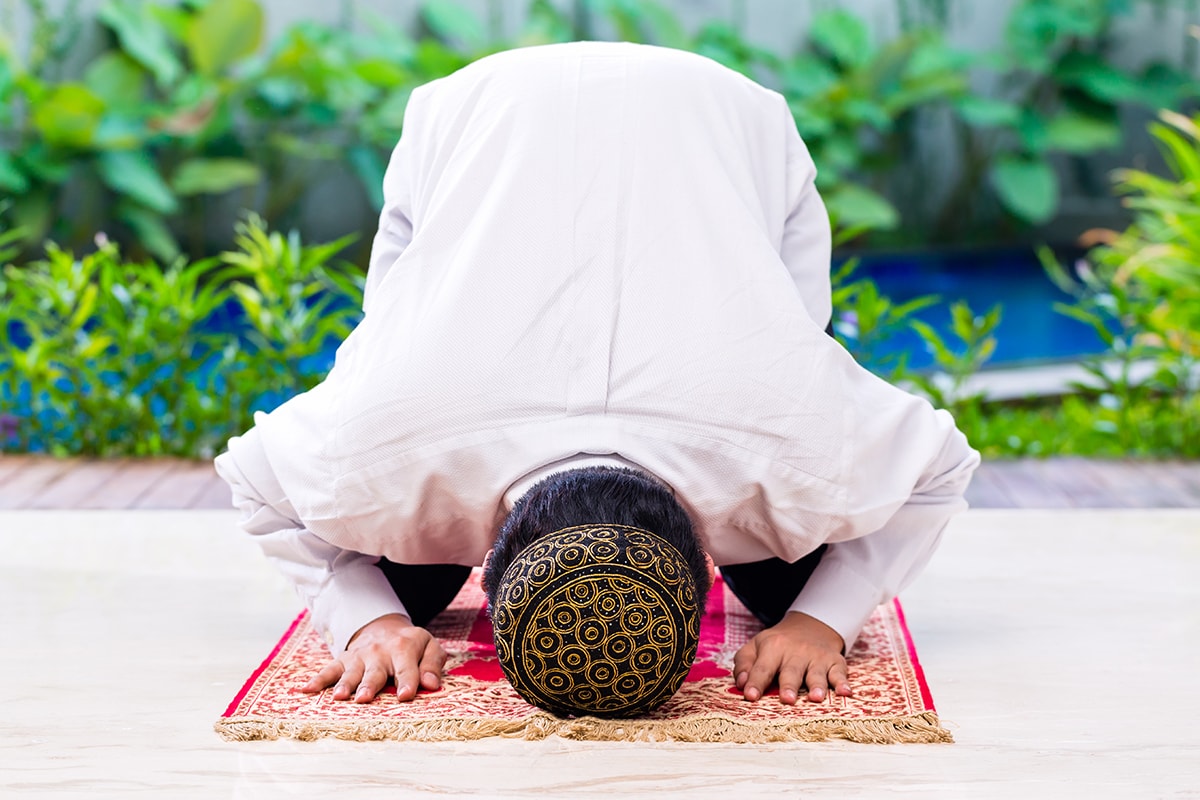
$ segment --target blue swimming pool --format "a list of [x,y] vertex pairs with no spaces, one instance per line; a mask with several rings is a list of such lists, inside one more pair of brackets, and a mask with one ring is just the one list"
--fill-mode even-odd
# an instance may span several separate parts
[[[1103,343],[1093,329],[1053,310],[1054,303],[1071,299],[1049,280],[1032,249],[1014,249],[997,251],[902,254],[874,254],[863,257],[856,276],[873,278],[882,293],[899,303],[927,294],[940,295],[942,302],[916,315],[948,337],[951,303],[964,299],[976,313],[983,313],[999,302],[1003,307],[1003,318],[996,332],[997,348],[987,367],[994,368],[1058,361],[1071,361],[1104,351]],[[894,352],[908,350],[910,367],[918,369],[930,366],[933,360],[916,333],[906,332],[890,338],[886,347]]]

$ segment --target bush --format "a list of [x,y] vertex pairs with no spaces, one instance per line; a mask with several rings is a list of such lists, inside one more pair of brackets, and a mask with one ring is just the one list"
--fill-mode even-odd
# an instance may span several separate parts
[[[276,229],[297,226],[306,194],[333,174],[356,175],[362,187],[360,232],[369,229],[381,200],[380,186],[387,153],[399,136],[404,108],[412,88],[490,53],[511,47],[606,36],[695,50],[783,91],[820,168],[819,182],[830,209],[852,231],[893,230],[892,240],[923,243],[996,235],[996,203],[1020,224],[1045,222],[1059,206],[1055,159],[1077,159],[1121,144],[1120,108],[1132,104],[1175,107],[1197,96],[1195,80],[1160,59],[1135,74],[1112,61],[1116,22],[1152,0],[1022,0],[1014,6],[1005,45],[999,52],[975,54],[952,49],[936,22],[913,24],[891,42],[874,42],[864,19],[844,10],[820,10],[792,53],[771,53],[748,42],[734,24],[713,20],[691,33],[662,4],[624,0],[585,0],[571,4],[530,0],[523,32],[504,41],[475,16],[449,0],[429,0],[420,6],[414,34],[386,20],[370,18],[363,30],[300,22],[269,43],[263,40],[264,10],[259,0],[190,0],[180,3],[105,0],[95,14],[110,44],[71,76],[64,68],[84,21],[73,2],[55,19],[41,0],[24,0],[36,30],[26,59],[0,34],[0,191],[11,194],[26,253],[38,252],[47,237],[72,250],[87,247],[94,232],[102,229],[131,252],[169,262],[185,251],[194,260],[217,252],[209,232],[228,231],[237,208],[251,208]],[[952,111],[963,175],[943,201],[930,187],[927,130]],[[974,91],[975,75],[992,71],[999,94]],[[909,0],[900,3],[904,19],[916,20]]]
[[1086,363],[1092,380],[1077,388],[1082,396],[1096,399],[1085,427],[1109,437],[1124,453],[1200,453],[1200,166],[1200,116],[1192,119],[1166,111],[1150,130],[1163,151],[1171,177],[1164,178],[1130,168],[1115,173],[1116,186],[1134,215],[1133,223],[1121,233],[1105,230],[1089,231],[1087,239],[1100,242],[1071,273],[1044,251],[1043,260],[1050,275],[1076,300],[1059,306],[1060,311],[1094,328],[1109,347],[1107,354]]
[[8,410],[0,432],[0,451],[44,450],[59,455],[175,455],[209,457],[252,423],[252,415],[318,383],[330,365],[320,354],[347,335],[358,316],[362,280],[328,263],[345,242],[305,248],[296,235],[268,234],[258,219],[239,225],[239,250],[189,264],[178,260],[168,267],[123,259],[117,245],[100,239],[97,250],[80,258],[51,244],[43,260],[5,268],[0,279],[0,402]]

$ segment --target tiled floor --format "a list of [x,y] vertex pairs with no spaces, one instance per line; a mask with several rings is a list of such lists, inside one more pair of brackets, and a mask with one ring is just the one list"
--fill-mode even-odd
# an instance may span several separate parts
[[234,511],[0,511],[0,600],[5,607],[0,665],[0,797],[175,798],[430,798],[450,795],[507,798],[797,798],[801,797],[1100,798],[1200,797],[1200,696],[1193,681],[1200,661],[1200,510],[973,510],[955,521],[929,568],[902,599],[940,715],[958,740],[952,745],[868,746],[841,742],[747,746],[488,740],[449,744],[294,742],[224,743],[210,728],[217,717],[299,608],[297,600],[236,525]]

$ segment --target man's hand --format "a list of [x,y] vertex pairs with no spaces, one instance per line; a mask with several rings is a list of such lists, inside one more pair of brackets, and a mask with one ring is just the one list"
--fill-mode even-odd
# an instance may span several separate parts
[[390,677],[394,677],[399,701],[409,701],[415,696],[419,687],[433,691],[440,688],[442,669],[447,656],[437,639],[424,629],[414,626],[407,616],[391,613],[368,623],[352,637],[346,650],[330,662],[300,690],[313,694],[334,685],[333,696],[335,700],[351,699],[360,703],[370,702],[383,688]]
[[809,615],[790,611],[781,622],[760,632],[737,652],[734,661],[734,674],[737,685],[749,701],[759,700],[778,675],[780,701],[788,705],[797,703],[801,686],[807,687],[809,701],[823,702],[831,687],[838,696],[851,696],[852,692],[848,683],[846,662],[842,654],[844,643],[841,636],[830,627]]

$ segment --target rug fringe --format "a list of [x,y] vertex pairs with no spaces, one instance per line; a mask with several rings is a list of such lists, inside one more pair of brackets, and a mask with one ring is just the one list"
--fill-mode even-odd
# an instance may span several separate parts
[[213,729],[228,742],[292,738],[307,741],[328,738],[356,741],[398,740],[435,742],[500,737],[539,740],[554,736],[572,740],[714,742],[759,744],[797,741],[814,742],[837,738],[869,744],[926,743],[952,743],[952,734],[941,726],[936,713],[932,711],[901,717],[848,720],[830,718],[792,722],[746,724],[721,716],[699,716],[673,720],[614,720],[589,717],[562,719],[541,713],[522,720],[440,719],[415,721],[381,720],[339,723],[290,721],[248,717],[219,719]]

